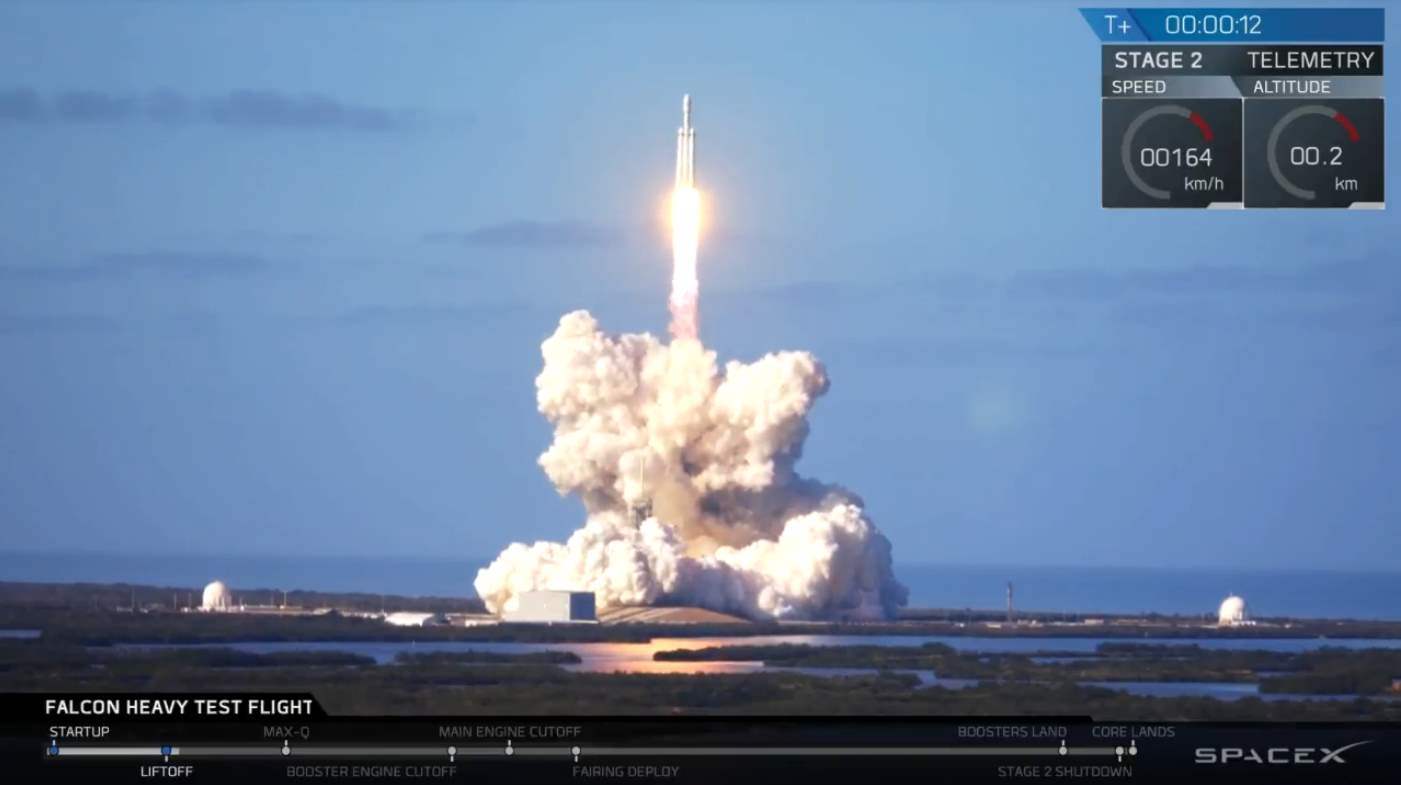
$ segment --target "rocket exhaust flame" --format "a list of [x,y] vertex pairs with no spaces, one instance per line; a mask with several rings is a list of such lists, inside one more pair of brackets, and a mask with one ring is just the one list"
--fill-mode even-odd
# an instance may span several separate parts
[[697,268],[699,229],[699,193],[692,187],[676,188],[672,196],[673,268],[669,306],[672,318],[669,331],[674,339],[698,339],[699,319],[698,306],[699,286]]
[[749,363],[720,363],[698,340],[696,259],[700,219],[699,195],[694,186],[694,140],[688,95],[678,136],[677,182],[672,197],[674,271],[670,298],[672,342],[667,344],[648,334],[607,335],[587,311],[568,313],[541,348],[545,365],[536,380],[538,410],[554,425],[554,440],[538,462],[560,493],[578,495],[588,517],[566,542],[513,543],[477,575],[473,586],[493,613],[514,609],[522,592],[544,589],[593,591],[599,608],[662,603],[689,604],[756,618],[892,617],[908,593],[892,574],[891,544],[865,515],[860,498],[845,489],[799,476],[794,469],[808,431],[807,413],[828,385],[825,368],[807,352],[778,352]]
[[672,316],[670,332],[674,339],[697,339],[699,326],[698,300],[699,288],[697,265],[700,216],[700,198],[695,186],[694,152],[695,132],[691,124],[691,98],[687,94],[683,99],[683,122],[678,132],[675,186],[672,195],[673,271],[669,308]]

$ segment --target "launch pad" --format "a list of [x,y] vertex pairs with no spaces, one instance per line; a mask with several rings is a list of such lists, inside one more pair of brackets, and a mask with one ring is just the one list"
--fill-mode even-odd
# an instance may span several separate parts
[[599,623],[606,624],[710,624],[740,625],[753,623],[748,619],[695,606],[624,606],[605,609],[598,614]]

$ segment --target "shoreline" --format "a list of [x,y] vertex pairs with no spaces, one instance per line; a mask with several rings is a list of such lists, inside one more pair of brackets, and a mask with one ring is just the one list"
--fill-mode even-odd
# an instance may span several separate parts
[[[547,624],[505,623],[484,614],[479,601],[455,598],[298,591],[283,594],[275,590],[257,589],[239,593],[268,603],[225,613],[192,612],[185,603],[197,595],[191,588],[121,584],[0,582],[0,630],[44,630],[44,636],[94,645],[106,643],[199,643],[302,640],[347,641],[446,641],[635,642],[657,637],[750,637],[767,635],[914,636],[1001,638],[1193,639],[1208,640],[1313,639],[1401,639],[1401,621],[1299,618],[1260,618],[1239,626],[1219,626],[1194,616],[1164,614],[1046,613],[1019,611],[1010,623],[1004,611],[953,609],[906,609],[895,620],[799,621],[761,621],[730,623],[603,623]],[[382,615],[405,611],[443,614],[452,623],[440,626],[399,627],[384,623]]]
[[[1228,593],[1244,596],[1257,616],[1401,620],[1401,571],[1279,568],[1184,567],[1133,569],[1120,566],[948,565],[896,562],[896,577],[909,588],[911,607],[1002,610],[1007,582],[1015,583],[1017,607],[1052,613],[1087,612],[1140,615],[1152,612],[1186,616],[1213,615]],[[481,564],[467,560],[311,556],[254,558],[242,556],[174,555],[21,554],[0,552],[0,575],[6,580],[58,584],[79,583],[168,587],[187,591],[219,578],[236,592],[308,588],[327,593],[435,597],[456,603],[475,602],[473,579]]]

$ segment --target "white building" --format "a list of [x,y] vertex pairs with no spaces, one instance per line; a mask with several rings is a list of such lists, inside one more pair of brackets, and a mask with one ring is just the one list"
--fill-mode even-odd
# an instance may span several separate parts
[[212,612],[223,612],[233,610],[234,606],[233,596],[226,584],[219,580],[215,580],[204,588],[202,596],[201,610]]
[[512,622],[534,622],[538,623],[571,622],[593,622],[597,620],[595,609],[595,595],[591,592],[553,591],[532,591],[518,594],[516,609],[505,611],[504,620]]
[[1220,604],[1218,612],[1218,626],[1238,626],[1250,624],[1247,606],[1243,598],[1236,595],[1230,595]]

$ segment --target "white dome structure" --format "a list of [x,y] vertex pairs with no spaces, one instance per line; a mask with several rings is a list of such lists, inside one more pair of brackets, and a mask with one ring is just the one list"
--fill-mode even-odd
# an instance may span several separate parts
[[1235,595],[1230,595],[1220,604],[1218,612],[1218,626],[1236,626],[1246,624],[1248,620],[1247,605],[1242,597]]
[[205,611],[220,612],[232,610],[234,605],[232,594],[224,582],[216,579],[204,588],[202,596],[201,610]]

